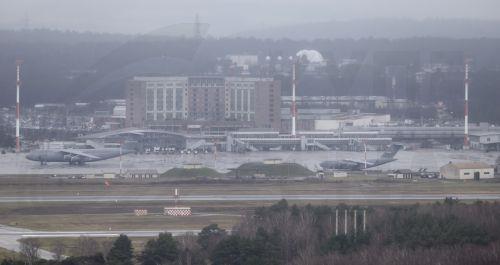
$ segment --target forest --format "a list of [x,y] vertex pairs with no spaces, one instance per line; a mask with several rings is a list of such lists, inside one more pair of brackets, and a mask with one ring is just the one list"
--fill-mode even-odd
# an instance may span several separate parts
[[[466,58],[471,60],[470,112],[472,121],[500,123],[500,114],[495,107],[500,94],[500,38],[478,38],[462,39],[427,37],[393,39],[371,38],[349,39],[326,39],[304,40],[242,38],[244,37],[191,39],[151,35],[126,35],[46,30],[26,30],[16,31],[0,30],[0,106],[13,106],[15,97],[15,59],[23,59],[21,78],[22,82],[21,97],[23,106],[30,106],[36,103],[56,102],[97,101],[110,98],[123,98],[125,81],[137,75],[178,75],[214,73],[221,58],[229,54],[256,54],[263,61],[266,56],[286,58],[302,49],[315,49],[321,52],[329,64],[323,71],[314,75],[299,76],[298,94],[334,96],[349,95],[371,95],[392,96],[388,71],[401,76],[398,80],[399,91],[395,96],[428,105],[444,101],[458,118],[462,112],[464,75],[461,69]],[[439,70],[419,79],[422,67],[430,64],[447,65],[454,69],[448,72]],[[254,75],[271,75],[283,81],[282,95],[290,95],[290,78],[277,73],[256,71]],[[345,58],[357,62],[342,68],[337,67]]]
[[[230,231],[225,231],[214,224],[204,227],[199,235],[189,235],[174,238],[170,233],[162,233],[156,238],[149,240],[141,251],[134,251],[129,238],[125,235],[121,235],[107,248],[95,248],[97,244],[90,239],[80,239],[84,242],[75,256],[64,258],[55,254],[56,260],[51,261],[39,260],[35,254],[39,246],[35,238],[25,239],[22,243],[23,260],[4,260],[0,265],[35,264],[71,265],[90,264],[145,264],[208,264],[221,265],[225,264],[248,265],[266,264],[270,265],[289,264],[347,264],[360,265],[404,264],[479,265],[500,264],[500,227],[497,220],[500,216],[500,204],[487,202],[463,203],[448,197],[444,202],[439,202],[432,204],[418,204],[407,206],[372,206],[368,207],[340,205],[336,206],[290,205],[287,201],[283,200],[269,207],[259,208],[246,216]],[[62,253],[60,249],[52,249],[53,253]]]

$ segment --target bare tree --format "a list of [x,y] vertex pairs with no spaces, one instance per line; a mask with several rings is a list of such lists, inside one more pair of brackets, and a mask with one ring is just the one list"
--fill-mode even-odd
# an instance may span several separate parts
[[99,251],[99,246],[97,242],[97,241],[92,238],[81,236],[77,242],[75,251],[74,251],[73,255],[76,256],[92,256],[98,253]]
[[27,265],[33,265],[39,258],[39,254],[40,244],[37,238],[27,238],[25,239],[20,240],[20,250],[23,257]]
[[207,257],[200,257],[202,251],[200,246],[197,242],[197,236],[191,233],[187,233],[186,235],[180,238],[179,239],[179,246],[181,253],[180,257],[179,258],[179,263],[181,264],[190,265],[194,264],[193,260],[197,257],[202,259]]
[[100,247],[100,251],[104,256],[108,256],[107,255],[112,247],[115,240],[109,239],[101,242]]
[[65,245],[59,240],[57,240],[54,244],[53,248],[52,249],[53,256],[54,260],[59,261],[61,261],[62,260],[65,249]]

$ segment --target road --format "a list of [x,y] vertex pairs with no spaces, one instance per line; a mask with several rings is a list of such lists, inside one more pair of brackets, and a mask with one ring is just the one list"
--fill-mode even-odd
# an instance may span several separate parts
[[[182,196],[179,200],[186,201],[277,201],[283,199],[294,201],[295,200],[305,201],[324,200],[337,200],[341,201],[348,200],[374,200],[378,201],[391,200],[429,200],[434,201],[439,200],[443,200],[447,197],[453,197],[462,200],[500,200],[500,194],[484,194],[479,193],[475,194],[348,194],[306,195],[210,195],[188,196]],[[173,196],[146,195],[142,196],[130,196],[124,195],[122,196],[22,196],[0,197],[0,203],[18,203],[27,202],[31,203],[40,202],[127,202],[150,201],[174,201]]]
[[[156,230],[130,231],[126,230],[114,231],[53,231],[49,232],[45,231],[35,231],[27,229],[13,227],[2,225],[0,225],[0,247],[13,251],[18,252],[20,251],[20,244],[18,240],[25,238],[56,238],[69,237],[73,238],[82,236],[91,237],[116,237],[121,234],[125,234],[130,237],[154,237],[163,232],[168,232],[175,236],[184,235],[188,233],[198,234],[201,230]],[[44,259],[53,259],[53,253],[41,249],[39,252],[40,257]]]
[[[16,252],[20,252],[20,244],[18,240],[23,238],[23,235],[33,232],[27,229],[11,227],[9,226],[0,225],[0,247]],[[53,253],[45,250],[39,250],[39,254],[40,258],[47,259],[53,259]]]

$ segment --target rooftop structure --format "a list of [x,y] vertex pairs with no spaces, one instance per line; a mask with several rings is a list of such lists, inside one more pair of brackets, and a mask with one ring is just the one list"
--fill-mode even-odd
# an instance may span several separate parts
[[500,132],[498,131],[486,131],[484,132],[473,132],[469,133],[470,147],[473,149],[485,151],[500,151]]
[[[335,130],[347,127],[358,127],[381,126],[388,124],[390,122],[391,118],[389,114],[382,114],[362,113],[356,114],[342,113],[337,109],[298,109],[297,122],[297,126],[298,130],[307,131],[314,131]],[[286,132],[290,127],[290,111],[286,108],[281,108],[281,131]]]

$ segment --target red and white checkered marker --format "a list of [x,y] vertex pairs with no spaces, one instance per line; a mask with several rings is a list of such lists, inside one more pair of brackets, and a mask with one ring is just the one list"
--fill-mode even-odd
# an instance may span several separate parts
[[192,215],[191,208],[192,207],[165,207],[164,210],[164,215],[175,216],[188,216]]
[[134,212],[135,215],[138,216],[144,216],[148,215],[148,210],[146,209],[135,209]]

